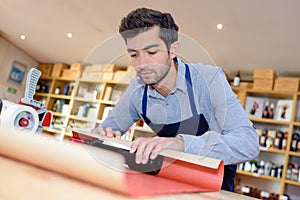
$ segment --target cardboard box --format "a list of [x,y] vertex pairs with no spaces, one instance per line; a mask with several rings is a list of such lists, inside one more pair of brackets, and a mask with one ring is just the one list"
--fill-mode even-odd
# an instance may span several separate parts
[[72,63],[70,67],[70,70],[74,70],[81,71],[83,67],[84,66],[80,63]]
[[62,74],[62,78],[70,79],[74,79],[74,80],[78,78],[80,74],[80,71],[76,70],[68,69],[64,69]]
[[110,72],[114,72],[115,70],[115,65],[113,64],[93,64],[91,67],[90,65],[88,69],[86,67],[85,70],[87,70],[95,71]]
[[81,79],[84,80],[94,81],[98,81],[100,80],[102,76],[102,72],[94,72],[96,71],[88,72],[84,71],[81,75]]
[[114,72],[103,72],[101,79],[102,80],[112,80],[114,75]]
[[276,77],[276,73],[274,69],[268,68],[257,68],[255,69],[254,70],[253,78],[254,80],[257,79],[270,79],[274,80]]
[[131,65],[130,65],[127,67],[127,71],[135,70],[133,66]]
[[285,91],[294,92],[298,92],[299,88],[299,78],[291,77],[279,77],[275,79],[274,90],[279,91]]
[[124,75],[128,72],[126,71],[117,71],[114,73],[113,80],[118,81],[122,79],[123,76],[124,78]]
[[51,75],[53,77],[59,77],[61,76],[64,69],[68,69],[69,67],[69,66],[65,64],[58,63],[53,65],[53,69]]
[[41,64],[36,68],[41,71],[41,77],[50,77],[52,72],[53,64]]
[[269,91],[273,89],[274,80],[272,79],[254,79],[253,85],[253,89],[262,90],[267,90]]

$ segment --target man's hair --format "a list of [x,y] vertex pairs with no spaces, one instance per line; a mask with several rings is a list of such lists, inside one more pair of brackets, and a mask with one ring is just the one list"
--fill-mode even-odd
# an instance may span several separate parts
[[151,9],[145,8],[139,8],[132,11],[125,17],[121,21],[119,28],[119,32],[126,43],[127,39],[135,36],[152,28],[156,26],[160,27],[160,33],[159,37],[163,40],[167,47],[167,50],[169,50],[172,43],[178,40],[178,31],[179,29],[170,13],[163,13],[159,11]]

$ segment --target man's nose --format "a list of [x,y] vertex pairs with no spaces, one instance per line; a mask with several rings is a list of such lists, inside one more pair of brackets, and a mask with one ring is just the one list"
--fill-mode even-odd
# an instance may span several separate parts
[[139,68],[144,68],[142,67],[146,66],[147,63],[147,59],[145,55],[141,54],[140,54],[137,59],[137,62],[136,63]]

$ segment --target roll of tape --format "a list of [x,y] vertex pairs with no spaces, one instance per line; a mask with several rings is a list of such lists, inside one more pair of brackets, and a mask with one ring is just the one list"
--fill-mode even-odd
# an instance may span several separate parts
[[1,114],[1,125],[18,128],[20,129],[24,129],[30,132],[36,132],[39,124],[39,120],[37,112],[31,107],[15,104],[11,105],[9,105]]

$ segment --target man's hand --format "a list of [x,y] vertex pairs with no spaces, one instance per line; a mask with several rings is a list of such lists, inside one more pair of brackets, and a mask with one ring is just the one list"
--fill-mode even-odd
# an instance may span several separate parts
[[97,127],[93,129],[92,132],[98,134],[111,138],[113,137],[117,138],[121,138],[121,132],[119,131],[114,131],[109,127],[104,130],[104,129],[100,127]]
[[156,136],[151,138],[146,138],[140,137],[135,140],[132,144],[130,149],[130,153],[132,153],[136,152],[136,160],[135,160],[137,164],[141,164],[139,163],[146,164],[148,161],[150,155],[150,159],[155,159],[161,150],[166,149],[171,149],[179,151],[184,151],[184,143],[183,139],[181,139],[173,137],[160,137]]

